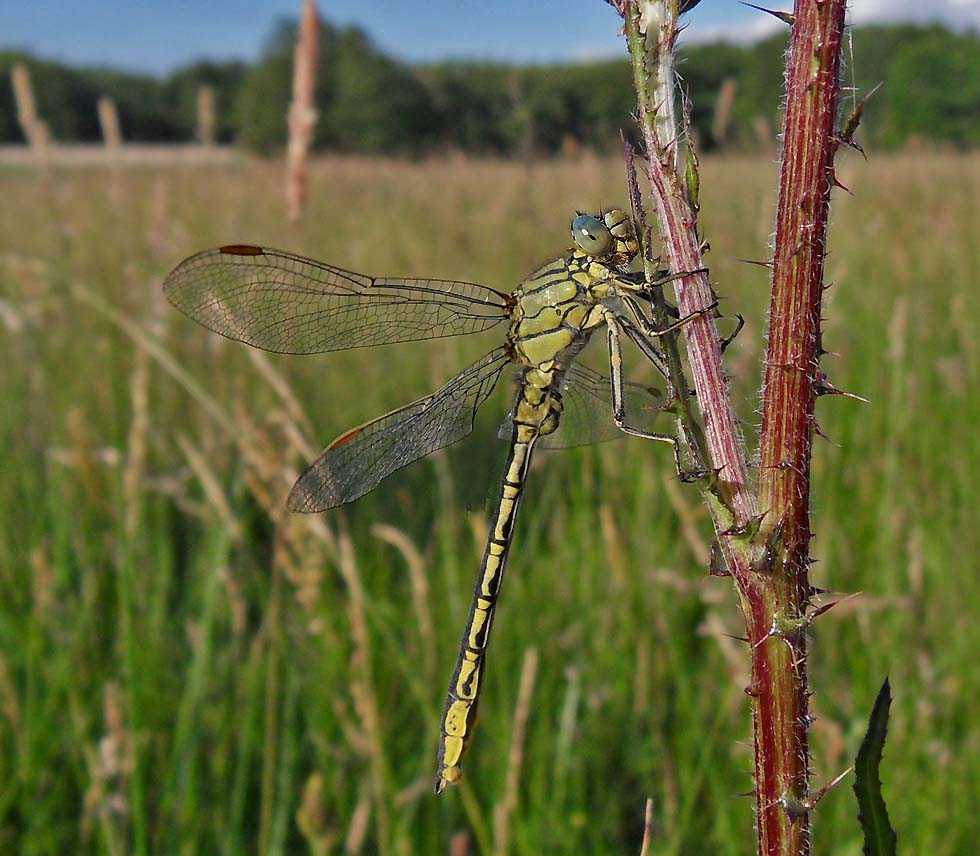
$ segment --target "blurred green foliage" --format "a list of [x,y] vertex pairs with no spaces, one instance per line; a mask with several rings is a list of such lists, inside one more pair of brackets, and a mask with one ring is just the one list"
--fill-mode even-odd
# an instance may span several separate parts
[[[231,165],[118,169],[0,170],[0,469],[0,854],[96,856],[167,854],[444,854],[449,852],[615,856],[639,853],[646,797],[654,801],[652,854],[754,855],[752,790],[747,651],[732,638],[745,631],[730,581],[706,575],[712,529],[694,491],[677,483],[667,445],[630,439],[541,455],[531,475],[498,613],[477,730],[461,787],[435,799],[431,786],[439,719],[506,451],[496,432],[510,403],[505,382],[481,411],[472,437],[395,474],[362,500],[322,516],[284,514],[284,500],[301,465],[342,431],[430,391],[500,341],[492,333],[306,357],[263,356],[194,325],[166,303],[159,287],[167,271],[192,251],[230,241],[262,241],[367,273],[462,278],[506,290],[567,242],[570,213],[626,198],[622,157],[509,161],[455,157],[417,160],[333,156],[313,161],[307,218],[298,229],[283,217],[280,163],[248,158]],[[973,854],[980,831],[980,739],[975,704],[980,694],[980,579],[969,557],[980,555],[980,304],[976,201],[980,196],[980,154],[936,153],[861,156],[842,151],[837,173],[854,195],[836,194],[827,257],[823,368],[834,384],[871,402],[823,396],[813,463],[814,586],[858,593],[813,623],[810,671],[814,791],[850,765],[867,727],[868,704],[888,672],[895,698],[889,723],[884,794],[905,854]],[[738,260],[763,257],[772,229],[775,170],[770,156],[703,157],[700,218],[725,316],[744,314],[747,326],[725,354],[734,402],[750,447],[754,447],[768,296],[766,271]],[[814,815],[815,853],[860,856],[862,837],[850,789],[839,785],[822,799]],[[514,726],[520,676],[529,647],[540,657],[523,745]],[[631,380],[658,384],[654,370],[633,350],[626,358]],[[609,360],[601,341],[581,356],[596,370]],[[349,537],[350,562],[322,533]],[[512,748],[525,750],[510,792]]]
[[[316,142],[321,149],[375,153],[417,153],[441,149],[507,155],[556,152],[573,143],[608,152],[619,144],[621,131],[632,133],[630,69],[625,59],[570,65],[524,66],[453,61],[413,67],[388,57],[358,28],[338,28],[323,22],[320,34]],[[8,80],[12,63],[23,60],[32,70],[39,108],[58,140],[98,141],[95,101],[104,93],[116,99],[125,138],[135,141],[169,142],[192,139],[196,90],[204,83],[216,88],[219,141],[234,141],[263,154],[280,149],[285,143],[296,22],[283,18],[276,23],[261,58],[251,67],[239,62],[201,62],[177,70],[165,79],[110,70],[79,70],[12,52],[0,53],[0,76]],[[866,116],[861,142],[886,148],[924,139],[964,147],[980,142],[980,37],[973,33],[954,33],[937,26],[898,25],[857,28],[852,32],[845,81],[856,93],[841,108],[846,111],[861,94],[884,82]],[[683,47],[680,69],[694,102],[693,122],[702,147],[755,148],[778,127],[785,33],[750,45],[706,44]],[[711,131],[719,92],[726,78],[736,83],[725,139],[715,141]],[[10,86],[0,86],[0,142],[20,141]]]

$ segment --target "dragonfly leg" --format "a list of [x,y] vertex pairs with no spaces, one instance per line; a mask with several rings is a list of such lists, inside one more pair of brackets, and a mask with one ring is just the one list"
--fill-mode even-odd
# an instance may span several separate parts
[[692,312],[678,320],[674,323],[662,328],[658,327],[648,319],[633,297],[624,295],[623,300],[629,308],[635,322],[646,336],[656,338],[673,332],[685,326],[692,321],[715,310],[719,305],[717,300],[713,301],[710,305],[702,309]]
[[708,272],[708,268],[699,268],[695,270],[673,273],[666,269],[657,270],[655,279],[648,282],[643,271],[620,274],[618,278],[623,282],[627,283],[640,293],[645,299],[649,300],[649,294],[653,289],[661,288],[667,283],[690,276]]
[[[645,334],[630,318],[618,315],[610,311],[605,315],[609,337],[615,337],[615,346],[619,355],[619,370],[622,371],[621,342],[620,333],[625,332],[668,382],[669,396],[672,400],[675,396],[676,392],[670,379],[670,370],[666,359],[662,353],[656,349]],[[610,340],[610,359],[612,371],[615,375],[616,368],[613,364],[613,344]]]
[[735,329],[719,343],[721,352],[724,353],[727,348],[735,339],[742,329],[745,322],[742,315],[737,314],[735,317],[738,319]]
[[679,479],[684,482],[696,481],[708,474],[697,466],[693,469],[685,466],[681,452],[681,443],[675,435],[640,430],[628,425],[625,418],[624,385],[622,358],[621,331],[625,333],[654,364],[667,380],[670,400],[676,399],[676,391],[669,377],[669,371],[663,356],[658,352],[644,335],[629,319],[610,315],[607,319],[607,323],[614,419],[617,427],[631,435],[670,443],[672,447],[675,469]]
[[[618,428],[628,434],[639,437],[669,443],[672,447],[675,465],[679,477],[684,481],[686,473],[681,456],[680,445],[674,435],[643,430],[630,425],[627,421],[625,407],[622,343],[619,323],[614,318],[607,318],[607,336],[610,365],[610,378],[612,393],[613,418]],[[636,330],[637,336],[630,335],[630,327],[624,327],[632,340],[636,342],[645,353],[670,382],[663,362],[663,357]]]

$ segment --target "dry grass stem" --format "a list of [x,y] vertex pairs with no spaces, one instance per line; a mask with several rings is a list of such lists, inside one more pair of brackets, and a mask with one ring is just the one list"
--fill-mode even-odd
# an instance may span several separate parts
[[314,772],[307,779],[304,785],[300,805],[296,812],[296,824],[307,843],[310,849],[311,856],[327,856],[339,838],[339,833],[331,824],[326,804],[327,794],[324,778],[321,772]]
[[454,834],[450,841],[449,852],[450,856],[469,856],[471,839],[467,831],[463,830]]
[[340,531],[337,540],[338,552],[337,567],[347,586],[348,592],[347,610],[354,647],[350,662],[351,691],[368,747],[369,774],[376,821],[379,852],[383,854],[389,851],[390,833],[387,802],[387,775],[377,696],[374,687],[366,610],[366,598],[350,536],[346,531]]
[[241,534],[240,524],[233,511],[218,477],[205,455],[194,447],[186,435],[177,434],[177,442],[185,458],[201,485],[208,504],[225,526],[233,539],[238,540]]
[[365,783],[361,790],[359,798],[352,814],[345,840],[344,850],[345,854],[359,854],[363,848],[368,834],[372,805],[371,788]]
[[582,696],[582,679],[580,669],[570,664],[565,670],[567,686],[559,717],[558,732],[555,744],[555,763],[556,779],[562,779],[566,773],[571,760],[571,750],[579,715],[579,708]]
[[91,826],[97,820],[111,855],[124,853],[131,807],[128,799],[129,781],[135,768],[132,740],[125,728],[125,713],[118,684],[105,684],[103,696],[103,713],[106,731],[94,751],[85,752],[91,779],[83,798],[83,835],[91,836]]
[[282,549],[281,541],[277,538],[273,553],[271,586],[265,622],[268,632],[268,643],[264,706],[264,731],[258,837],[260,853],[267,853],[272,832],[272,822],[276,796],[276,773],[278,768],[280,739],[279,728],[281,697],[283,626],[281,555]]
[[0,651],[0,709],[6,718],[15,737],[16,742],[20,743],[23,738],[21,708],[18,690],[12,678],[8,661]]
[[275,392],[282,402],[289,417],[298,428],[312,434],[312,425],[303,407],[293,392],[287,381],[272,363],[266,352],[256,349],[248,349],[247,354],[259,373]]
[[629,577],[628,564],[624,555],[622,536],[616,525],[615,517],[611,509],[606,503],[599,508],[600,527],[603,543],[603,553],[606,558],[615,589],[620,592],[625,590]]
[[728,77],[723,80],[717,96],[711,132],[714,143],[721,148],[725,145],[732,117],[737,87],[737,80],[733,77]]
[[644,829],[640,852],[640,856],[648,856],[652,840],[653,814],[653,801],[651,797],[646,800],[644,815]]
[[422,646],[423,675],[427,684],[434,679],[436,652],[436,641],[434,627],[429,606],[430,594],[424,559],[420,552],[404,532],[386,524],[375,524],[371,530],[374,536],[392,545],[400,552],[408,567],[413,607],[418,625]]
[[130,379],[130,392],[132,416],[127,443],[127,452],[123,475],[123,490],[125,502],[124,521],[124,530],[130,545],[135,541],[142,508],[143,487],[142,482],[147,451],[147,437],[150,423],[149,408],[149,358],[146,350],[137,346],[133,369]]
[[709,546],[703,538],[698,521],[704,514],[704,506],[695,506],[688,502],[675,475],[671,473],[663,476],[662,482],[673,509],[681,525],[681,533],[684,540],[698,564],[703,567],[707,567],[711,559]]
[[537,648],[531,647],[526,650],[523,660],[517,701],[515,709],[512,739],[509,755],[507,776],[503,796],[494,809],[493,823],[494,835],[494,856],[505,856],[509,851],[510,821],[517,804],[519,781],[524,752],[527,724],[531,709],[531,704],[539,657]]

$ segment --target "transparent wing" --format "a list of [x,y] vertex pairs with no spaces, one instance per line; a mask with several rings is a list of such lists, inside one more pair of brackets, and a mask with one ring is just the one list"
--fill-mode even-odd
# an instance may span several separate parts
[[[628,435],[617,427],[613,418],[611,380],[583,366],[573,365],[566,372],[561,381],[562,413],[557,431],[539,438],[538,446],[547,449],[564,449],[622,438]],[[624,387],[626,420],[632,426],[649,432],[667,399],[664,388],[627,382]],[[498,432],[500,439],[509,439],[513,428],[512,414],[508,414]]]
[[492,289],[472,283],[426,279],[389,279],[369,277],[281,251],[245,245],[231,245],[198,253],[182,262],[166,278],[163,290],[174,307],[211,330],[270,352],[305,354],[448,336],[483,331],[504,320],[504,295]]
[[302,475],[290,493],[288,505],[291,510],[309,513],[323,511],[352,501],[371,491],[391,473],[438,449],[456,442],[472,431],[476,412],[493,391],[501,372],[508,362],[503,348],[496,348],[432,394],[345,433],[331,443],[324,452]]

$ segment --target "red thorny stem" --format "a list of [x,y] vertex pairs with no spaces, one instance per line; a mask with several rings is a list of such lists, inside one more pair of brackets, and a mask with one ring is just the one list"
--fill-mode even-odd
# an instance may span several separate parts
[[[821,389],[819,332],[824,253],[837,138],[834,133],[845,0],[796,0],[787,73],[787,96],[764,397],[758,497],[751,489],[745,452],[730,403],[714,319],[704,315],[684,327],[693,384],[704,424],[702,435],[679,414],[681,436],[702,439],[704,448],[690,450],[695,459],[703,456],[711,474],[701,482],[720,544],[738,592],[750,643],[753,676],[746,691],[752,699],[759,854],[766,856],[809,854],[809,726],[805,636],[810,590],[807,574],[809,537],[809,475],[815,400]],[[674,106],[673,54],[679,0],[616,0],[624,16],[639,104],[639,121],[648,160],[647,171],[666,259],[673,271],[697,271],[704,267],[697,225],[697,164],[691,153],[683,170],[679,164]],[[705,308],[715,299],[707,275],[702,272],[680,279],[674,291],[682,317]]]

